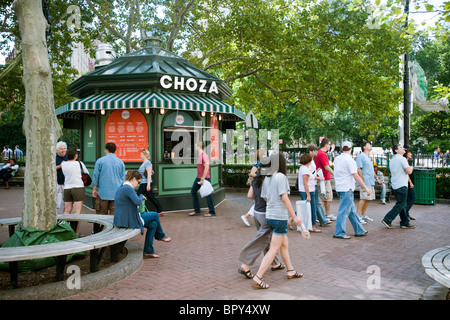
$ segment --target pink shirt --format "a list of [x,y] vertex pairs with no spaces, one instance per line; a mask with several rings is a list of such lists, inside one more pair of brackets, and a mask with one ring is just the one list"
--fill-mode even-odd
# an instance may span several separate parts
[[[208,163],[209,163],[209,159],[208,155],[204,152],[202,150],[202,153],[198,156],[197,161],[197,178],[202,178],[203,176],[205,165],[203,164]],[[205,178],[210,178],[210,169],[209,167],[207,174]]]

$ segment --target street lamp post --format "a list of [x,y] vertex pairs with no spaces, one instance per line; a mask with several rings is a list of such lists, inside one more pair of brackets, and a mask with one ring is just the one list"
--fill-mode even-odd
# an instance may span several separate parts
[[[408,51],[406,52],[404,58],[404,75],[403,79],[404,97],[404,101],[403,105],[404,107],[404,123],[403,127],[404,143],[405,146],[409,146],[410,141],[410,123],[411,103],[410,80],[409,60],[410,60]],[[405,28],[407,31],[408,24],[408,20],[410,0],[406,0],[405,5],[406,20],[405,24]]]

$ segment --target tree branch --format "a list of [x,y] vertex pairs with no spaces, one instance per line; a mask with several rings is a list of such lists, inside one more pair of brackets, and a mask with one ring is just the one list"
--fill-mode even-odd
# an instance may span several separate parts
[[134,22],[135,16],[136,0],[132,0],[131,3],[130,10],[130,14],[128,22],[128,28],[126,38],[126,53],[130,53],[131,51],[131,36],[133,29]]
[[[98,11],[90,0],[87,0],[87,2],[89,7],[99,19],[102,23],[113,35],[122,40],[126,43],[127,41],[125,37],[119,32],[114,28],[111,25]],[[134,45],[130,45],[133,49],[137,49],[138,48]]]
[[[186,15],[190,8],[195,2],[195,0],[191,0],[183,9],[180,13],[176,15],[174,20],[173,23],[174,23],[170,33],[169,38],[167,42],[167,50],[172,52],[173,51],[174,43],[183,24]],[[175,13],[176,12],[180,11],[177,9],[175,9]]]
[[230,62],[236,60],[255,60],[254,58],[248,57],[233,57],[235,58],[230,58],[226,59],[213,63],[209,65],[204,68],[205,71],[211,68],[221,64]]
[[[260,78],[260,77],[256,72],[254,75],[255,77],[260,83],[273,92],[277,94],[283,94],[281,93],[291,92],[296,93],[296,91],[292,89],[282,90],[278,90],[276,89],[272,86]],[[271,72],[275,70],[264,70],[266,71],[270,71]]]
[[0,75],[0,81],[7,75],[8,75],[10,71],[12,71],[17,64],[21,61],[22,57],[22,53],[19,53],[12,61],[9,65]]
[[141,41],[145,40],[146,35],[145,33],[145,29],[143,27],[141,16],[140,8],[140,4],[139,0],[137,1],[136,2],[136,10],[139,28],[141,37]]

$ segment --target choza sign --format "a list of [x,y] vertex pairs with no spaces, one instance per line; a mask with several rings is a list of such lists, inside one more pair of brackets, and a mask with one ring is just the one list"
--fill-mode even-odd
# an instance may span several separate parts
[[181,90],[182,91],[187,90],[192,92],[197,91],[203,93],[214,93],[218,94],[218,90],[217,85],[215,81],[211,81],[208,89],[207,85],[209,84],[207,80],[191,78],[177,77],[178,76],[172,77],[169,75],[165,75],[160,78],[160,85],[165,89]]

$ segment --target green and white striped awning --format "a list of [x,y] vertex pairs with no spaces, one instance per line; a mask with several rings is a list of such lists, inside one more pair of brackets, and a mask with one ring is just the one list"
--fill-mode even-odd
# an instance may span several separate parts
[[169,110],[200,111],[220,113],[233,115],[241,120],[245,120],[245,114],[236,108],[223,102],[213,98],[189,95],[167,93],[145,92],[133,92],[131,93],[114,93],[96,94],[67,104],[56,109],[56,115],[62,117],[67,113],[96,111],[104,109],[105,110],[128,109],[133,108],[137,109],[154,108],[163,108]]

